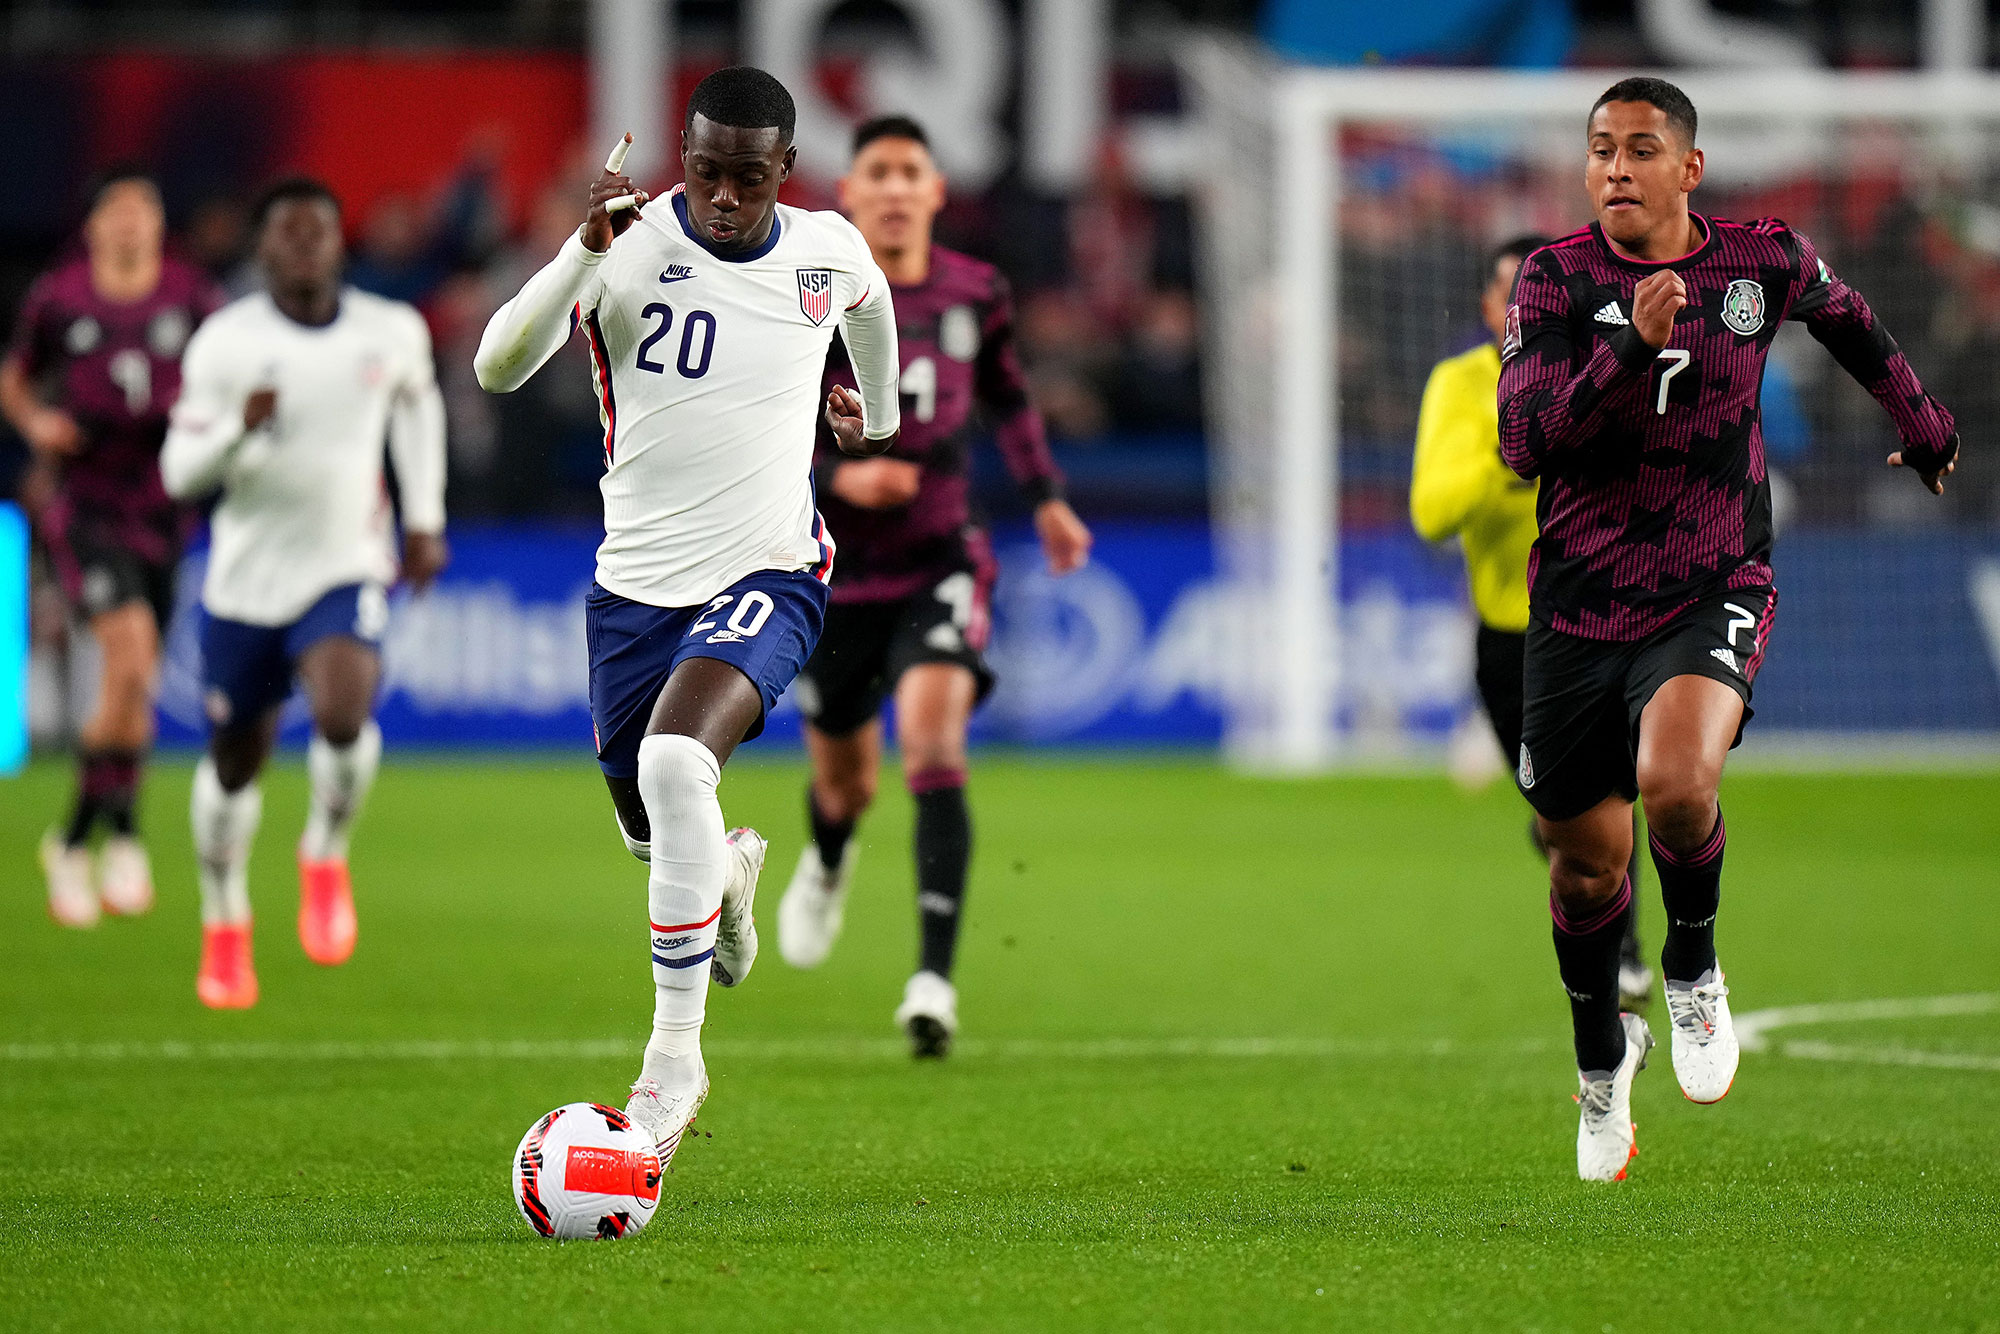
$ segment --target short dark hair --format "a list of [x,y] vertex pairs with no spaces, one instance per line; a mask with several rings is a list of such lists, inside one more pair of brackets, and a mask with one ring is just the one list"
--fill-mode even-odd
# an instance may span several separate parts
[[1528,255],[1550,243],[1550,238],[1539,234],[1522,234],[1494,246],[1488,253],[1486,261],[1486,271],[1489,278],[1493,271],[1503,259],[1525,260]]
[[1589,119],[1594,119],[1596,111],[1611,102],[1641,102],[1653,105],[1665,115],[1670,125],[1683,136],[1688,147],[1695,144],[1697,129],[1697,114],[1693,103],[1681,89],[1666,80],[1649,76],[1634,76],[1618,81],[1603,93],[1592,106]]
[[136,184],[146,186],[157,200],[163,201],[163,194],[159,182],[149,169],[136,162],[121,162],[108,167],[93,176],[87,186],[84,198],[84,212],[86,216],[95,212],[111,189],[122,184]]
[[793,141],[796,119],[795,103],[782,83],[766,71],[750,66],[738,65],[715,70],[700,81],[688,100],[683,128],[690,128],[697,113],[716,124],[742,128],[776,127],[786,145]]
[[303,175],[294,175],[277,180],[265,188],[257,198],[252,214],[254,229],[261,231],[273,210],[280,204],[295,201],[323,201],[331,205],[337,216],[342,212],[340,201],[329,185],[317,178]]
[[863,122],[854,130],[851,146],[851,156],[858,156],[867,145],[879,139],[896,138],[912,140],[930,151],[930,145],[927,135],[921,125],[912,117],[902,114],[890,114],[875,117]]

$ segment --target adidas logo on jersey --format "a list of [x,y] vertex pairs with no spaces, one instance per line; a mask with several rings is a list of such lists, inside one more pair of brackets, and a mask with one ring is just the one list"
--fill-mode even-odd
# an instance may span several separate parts
[[1597,311],[1594,317],[1595,321],[1601,324],[1612,326],[1624,326],[1630,323],[1629,319],[1624,315],[1615,301],[1610,301]]
[[1732,650],[1724,648],[1711,649],[1711,656],[1728,666],[1733,671],[1741,675],[1741,670],[1736,657]]

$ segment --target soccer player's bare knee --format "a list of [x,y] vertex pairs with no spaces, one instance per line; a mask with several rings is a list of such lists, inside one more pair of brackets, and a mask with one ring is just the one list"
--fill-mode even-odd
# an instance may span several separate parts
[[252,782],[260,772],[270,745],[255,726],[217,731],[211,738],[210,751],[218,781],[226,793],[237,792]]
[[373,648],[357,640],[333,637],[311,647],[300,664],[300,675],[306,690],[316,732],[334,747],[344,748],[355,743],[371,717],[379,670],[379,657]]
[[1637,771],[1642,805],[1649,828],[1670,849],[1695,849],[1711,834],[1718,805],[1718,792],[1722,769],[1721,760],[1694,746],[1642,745]]
[[858,819],[872,804],[877,791],[878,777],[874,766],[858,763],[815,775],[813,780],[814,798],[823,816],[831,820],[844,822]]
[[1617,892],[1624,879],[1631,849],[1631,829],[1628,805],[1609,798],[1594,809],[1572,819],[1559,821],[1539,820],[1539,828],[1548,847],[1551,890],[1568,913],[1590,908],[1609,900]]
[[898,740],[906,773],[927,773],[945,770],[964,770],[967,763],[967,732],[971,710],[976,700],[977,684],[971,672],[954,664],[923,664],[907,672],[896,693]]
[[1641,797],[1647,823],[1652,832],[1671,850],[1695,850],[1712,833],[1718,808],[1718,787],[1716,779],[1698,770],[1655,773],[1649,783],[1645,774],[1641,775]]
[[130,603],[94,618],[92,629],[102,655],[97,704],[89,729],[91,743],[104,746],[137,749],[149,744],[153,732],[152,697],[157,666],[158,638],[150,610],[142,604]]

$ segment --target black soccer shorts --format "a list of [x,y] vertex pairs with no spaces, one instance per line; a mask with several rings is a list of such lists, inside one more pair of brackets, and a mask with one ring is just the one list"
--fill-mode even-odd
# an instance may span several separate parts
[[1523,719],[1515,782],[1523,794],[1543,818],[1562,821],[1580,815],[1614,793],[1631,802],[1638,798],[1636,763],[1640,715],[1662,684],[1679,675],[1703,675],[1730,685],[1744,701],[1744,725],[1752,717],[1752,686],[1765,654],[1777,604],[1776,589],[1764,586],[1709,594],[1646,638],[1630,642],[1597,641],[1563,633],[1536,622],[1529,627],[1523,664]]
[[996,678],[983,653],[990,627],[989,582],[970,569],[953,572],[929,589],[901,600],[829,605],[821,639],[793,689],[807,722],[829,736],[848,736],[873,720],[905,671],[924,662],[961,665],[974,674],[980,702],[991,692]]
[[73,611],[88,620],[133,602],[143,603],[152,611],[160,635],[165,636],[175,607],[178,564],[174,559],[158,561],[136,551],[107,526],[72,520],[61,532],[48,534],[47,545],[51,561]]

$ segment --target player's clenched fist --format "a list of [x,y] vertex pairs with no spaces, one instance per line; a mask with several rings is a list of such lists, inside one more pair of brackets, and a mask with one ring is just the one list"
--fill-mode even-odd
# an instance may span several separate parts
[[897,442],[899,431],[879,440],[866,438],[864,431],[863,405],[858,395],[844,386],[834,385],[829,392],[825,412],[825,420],[841,452],[850,456],[866,458],[887,452]]
[[1662,270],[1642,280],[1635,288],[1632,324],[1644,341],[1656,349],[1665,347],[1671,336],[1672,326],[1679,311],[1688,304],[1687,288],[1682,279],[1673,270]]
[[270,421],[275,412],[277,397],[275,388],[263,387],[255,390],[246,398],[243,413],[243,428],[246,433],[255,431]]
[[633,140],[628,132],[613,149],[603,171],[593,183],[589,192],[587,214],[582,233],[583,244],[590,250],[600,253],[607,251],[612,240],[640,216],[638,210],[650,197],[621,171],[625,155]]

